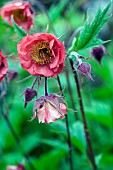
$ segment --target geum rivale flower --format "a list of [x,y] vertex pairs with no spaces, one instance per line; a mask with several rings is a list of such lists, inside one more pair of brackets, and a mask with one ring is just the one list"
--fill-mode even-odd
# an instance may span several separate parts
[[1,8],[0,13],[3,19],[6,19],[4,20],[8,21],[9,24],[12,25],[11,16],[15,17],[14,18],[14,21],[20,26],[27,31],[29,31],[31,26],[33,25],[33,21],[34,13],[28,2],[24,2],[14,1],[13,2],[7,3]]
[[31,74],[31,75],[36,76],[54,77],[56,76],[63,70],[64,66],[64,61],[66,57],[65,53],[65,49],[63,43],[55,36],[51,34],[47,33],[37,33],[37,34],[25,36],[18,44],[17,48],[18,50],[18,54],[20,58],[21,66]]
[[6,75],[6,74],[8,70],[8,63],[4,55],[3,54],[1,50],[0,53],[0,82],[2,82],[2,81]]
[[38,117],[39,121],[40,124],[40,122],[45,123],[43,122],[48,123],[53,122],[60,118],[62,119],[66,116],[63,115],[67,114],[67,110],[65,102],[63,99],[63,97],[56,94],[51,94],[47,96],[43,96],[36,100],[34,105],[34,109],[33,110],[34,114],[31,120],[32,120],[36,117]]

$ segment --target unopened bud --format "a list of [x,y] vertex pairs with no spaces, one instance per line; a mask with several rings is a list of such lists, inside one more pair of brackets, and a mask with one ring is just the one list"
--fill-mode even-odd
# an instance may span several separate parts
[[101,63],[102,57],[103,57],[105,53],[106,55],[106,51],[104,47],[104,46],[101,45],[101,46],[93,48],[91,52],[91,53],[99,63],[100,65]]
[[77,69],[80,73],[87,77],[88,79],[93,80],[92,76],[91,75],[91,65],[85,62],[81,62],[83,63],[79,65]]
[[35,90],[31,88],[26,88],[24,92],[25,98],[25,103],[24,108],[26,108],[27,104],[27,102],[31,101],[36,95],[37,97],[37,93],[36,90]]

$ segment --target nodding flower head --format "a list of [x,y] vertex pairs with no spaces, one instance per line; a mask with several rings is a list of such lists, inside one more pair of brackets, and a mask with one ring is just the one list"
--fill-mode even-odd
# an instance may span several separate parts
[[33,111],[34,113],[32,120],[37,116],[39,120],[39,124],[40,122],[45,123],[43,122],[48,123],[53,122],[60,118],[63,119],[65,114],[67,114],[67,110],[65,102],[63,99],[63,97],[56,94],[51,94],[47,96],[43,96],[36,100],[35,102]]

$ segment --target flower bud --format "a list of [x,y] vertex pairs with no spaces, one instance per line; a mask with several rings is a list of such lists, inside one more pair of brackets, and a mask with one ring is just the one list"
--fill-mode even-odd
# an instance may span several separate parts
[[91,74],[91,65],[85,62],[83,62],[78,66],[77,70],[82,74],[88,78],[88,79],[93,80]]
[[35,90],[31,88],[26,88],[24,92],[25,99],[25,103],[24,108],[26,108],[27,104],[27,102],[31,101],[36,95],[37,97],[37,93],[36,90]]
[[93,48],[91,52],[91,53],[99,63],[100,65],[101,63],[102,57],[103,57],[105,53],[106,55],[106,51],[104,47],[104,46],[101,45],[101,46]]

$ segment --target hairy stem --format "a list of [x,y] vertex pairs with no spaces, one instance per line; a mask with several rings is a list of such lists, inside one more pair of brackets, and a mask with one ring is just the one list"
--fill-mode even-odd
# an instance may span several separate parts
[[[73,165],[72,152],[72,146],[70,132],[69,128],[68,115],[65,115],[66,125],[67,132],[68,138],[67,143],[68,141],[69,153],[69,160],[70,166],[70,170],[73,170]],[[58,85],[61,92],[63,91],[62,87],[59,76],[57,76]]]
[[92,164],[93,170],[97,170],[97,168],[94,157],[92,146],[90,136],[88,129],[88,127],[85,114],[84,108],[83,104],[82,97],[80,89],[80,86],[78,78],[77,73],[73,66],[73,62],[70,58],[70,64],[73,72],[76,85],[78,97],[80,108],[80,109],[82,116],[84,127],[84,131],[88,147],[88,155]]
[[39,77],[37,76],[34,81],[31,87],[33,89],[35,85],[39,79]]
[[47,77],[45,77],[45,96],[49,95],[48,94],[48,83],[47,85],[48,81]]

